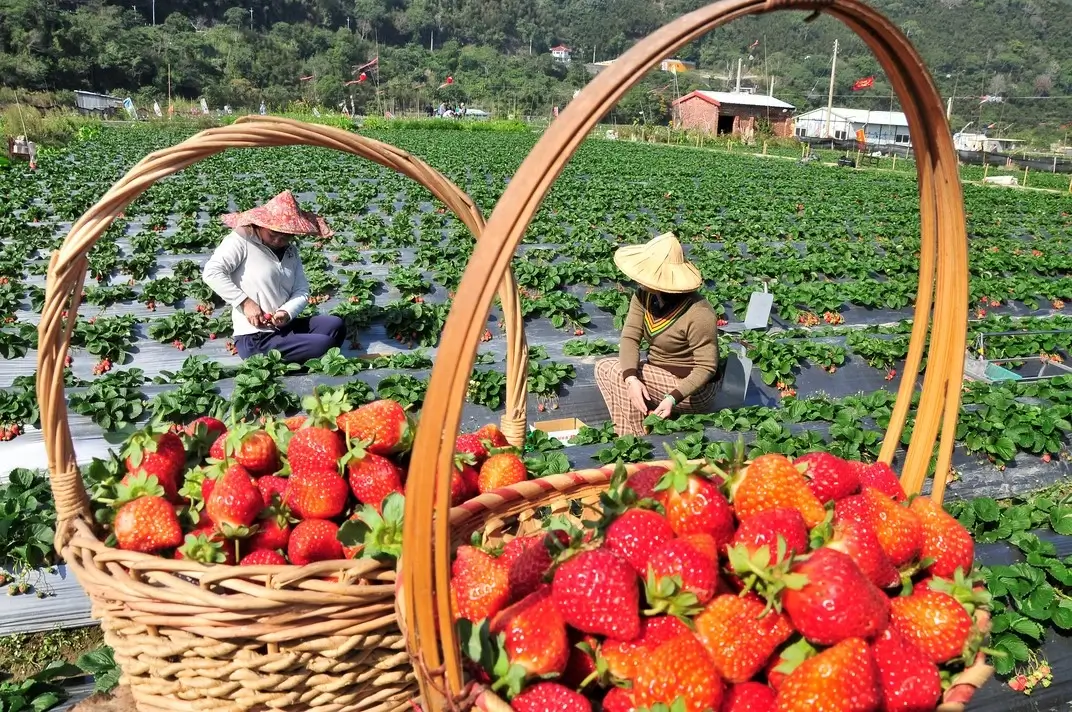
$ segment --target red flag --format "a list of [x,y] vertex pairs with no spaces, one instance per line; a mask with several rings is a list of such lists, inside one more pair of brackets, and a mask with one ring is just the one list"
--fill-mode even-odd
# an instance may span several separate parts
[[854,82],[852,86],[852,91],[858,91],[870,88],[874,85],[875,77],[871,76],[865,78],[859,79]]
[[448,76],[443,84],[442,84],[438,87],[441,89],[445,87],[453,85],[454,81],[452,76]]
[[356,81],[360,82],[363,82],[367,80],[367,74],[363,71],[359,76],[358,80]]

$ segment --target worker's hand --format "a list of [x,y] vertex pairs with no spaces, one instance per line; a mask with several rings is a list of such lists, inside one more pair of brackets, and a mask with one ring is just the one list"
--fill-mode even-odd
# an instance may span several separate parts
[[663,419],[669,418],[672,412],[673,403],[669,398],[665,398],[658,405],[652,413]]
[[272,316],[272,323],[277,327],[281,327],[287,324],[290,320],[290,314],[283,310],[279,310]]
[[648,403],[650,397],[645,385],[637,377],[632,377],[626,382],[628,394],[630,401],[637,410],[643,413],[648,413]]
[[259,328],[267,325],[267,321],[262,310],[258,304],[251,299],[247,298],[241,305],[243,313],[251,325]]

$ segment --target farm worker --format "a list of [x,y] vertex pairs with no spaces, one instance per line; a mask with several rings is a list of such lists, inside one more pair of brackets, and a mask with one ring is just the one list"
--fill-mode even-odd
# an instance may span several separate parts
[[[713,404],[717,385],[715,378],[718,368],[717,317],[713,307],[698,291],[704,281],[697,268],[685,258],[681,244],[672,233],[665,233],[645,244],[620,247],[613,257],[617,268],[640,287],[632,297],[621,338],[618,358],[603,359],[595,364],[595,378],[607,405],[619,436],[645,434],[643,421],[651,412],[664,419],[675,413],[707,412]],[[640,360],[640,345],[642,341],[649,344],[646,360]]]
[[304,235],[330,237],[333,233],[321,217],[301,209],[292,193],[284,191],[265,204],[250,210],[221,216],[222,222],[234,230],[222,241],[204,267],[203,280],[231,307],[236,349],[243,359],[275,349],[289,362],[301,363],[322,356],[332,347],[341,346],[344,336],[344,324],[341,318],[330,315],[298,317],[308,304],[309,286],[294,237]]

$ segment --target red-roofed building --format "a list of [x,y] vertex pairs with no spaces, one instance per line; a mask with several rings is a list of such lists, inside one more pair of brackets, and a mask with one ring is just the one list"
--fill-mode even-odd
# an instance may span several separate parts
[[554,60],[568,64],[571,62],[571,52],[570,48],[564,45],[559,45],[549,49]]
[[714,135],[732,134],[750,137],[759,127],[760,123],[769,123],[774,136],[788,137],[793,135],[793,106],[771,96],[740,92],[694,91],[674,101],[672,105],[675,127],[701,131]]

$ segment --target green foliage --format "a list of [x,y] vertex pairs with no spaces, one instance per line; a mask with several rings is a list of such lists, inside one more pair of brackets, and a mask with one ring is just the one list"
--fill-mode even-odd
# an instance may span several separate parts
[[0,542],[4,543],[0,557],[0,568],[13,569],[16,574],[27,569],[39,567],[53,563],[55,559],[54,538],[55,514],[49,482],[48,474],[17,467],[8,474],[8,483],[0,484]]

